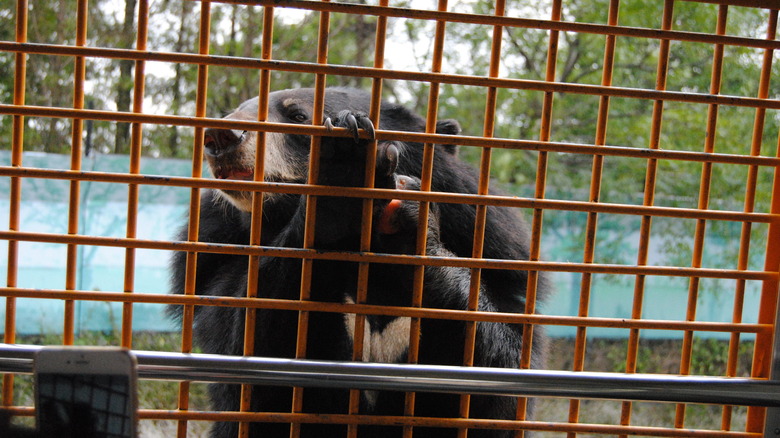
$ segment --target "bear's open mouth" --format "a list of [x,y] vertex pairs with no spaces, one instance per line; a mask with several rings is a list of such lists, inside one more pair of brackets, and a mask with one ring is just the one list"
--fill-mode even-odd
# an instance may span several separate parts
[[254,170],[247,168],[222,168],[214,171],[214,176],[218,179],[225,179],[242,180],[249,181],[253,180],[254,176]]

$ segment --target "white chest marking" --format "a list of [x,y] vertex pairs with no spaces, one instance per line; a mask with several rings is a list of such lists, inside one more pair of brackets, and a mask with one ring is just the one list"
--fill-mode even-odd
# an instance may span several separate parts
[[[362,360],[369,362],[396,363],[403,360],[402,356],[407,350],[409,346],[411,318],[407,317],[399,317],[388,323],[382,331],[372,333],[370,323],[366,320],[364,326],[363,340],[364,338],[363,355]],[[355,314],[344,314],[345,325],[351,342],[354,342],[355,324]],[[350,304],[354,304],[354,301],[348,297],[344,301]]]

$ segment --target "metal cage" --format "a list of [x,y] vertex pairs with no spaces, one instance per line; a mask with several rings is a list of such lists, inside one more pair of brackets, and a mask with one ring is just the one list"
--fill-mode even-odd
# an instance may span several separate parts
[[[780,151],[761,151],[764,121],[780,109],[779,96],[770,96],[772,64],[780,45],[776,37],[779,4],[774,0],[664,0],[660,29],[619,25],[619,0],[610,0],[606,24],[564,21],[565,0],[552,0],[548,19],[507,16],[505,0],[496,0],[492,13],[452,12],[443,0],[433,10],[393,6],[386,0],[373,4],[304,0],[277,0],[200,2],[199,53],[160,52],[147,49],[150,1],[138,0],[137,40],[133,49],[87,46],[88,3],[79,0],[75,41],[71,44],[28,43],[28,1],[16,0],[15,41],[0,41],[0,53],[13,54],[13,102],[0,102],[0,116],[12,118],[11,153],[11,163],[0,165],[0,177],[10,179],[8,226],[0,229],[0,238],[8,243],[6,283],[0,290],[5,302],[4,346],[0,350],[4,406],[14,414],[31,416],[34,407],[16,405],[14,375],[31,371],[30,357],[37,347],[16,346],[16,303],[19,298],[64,300],[63,344],[74,344],[74,304],[81,301],[122,302],[121,346],[133,348],[132,310],[137,303],[184,305],[181,352],[138,352],[140,378],[181,380],[177,406],[165,410],[140,408],[140,420],[176,420],[180,437],[187,436],[187,421],[229,420],[245,425],[253,421],[290,421],[293,437],[303,422],[332,422],[350,425],[350,435],[363,424],[399,424],[408,436],[416,425],[452,426],[465,435],[470,428],[497,428],[566,433],[659,436],[775,436],[780,428],[780,360],[777,355],[778,281],[780,277]],[[376,139],[424,142],[428,154],[442,141],[480,149],[480,174],[489,177],[492,150],[534,151],[537,163],[533,197],[488,196],[487,179],[476,195],[430,192],[430,177],[408,199],[420,201],[424,218],[430,202],[474,204],[483,219],[488,205],[529,210],[532,235],[529,261],[484,259],[478,251],[471,258],[427,257],[421,247],[417,255],[397,256],[370,253],[365,239],[360,253],[323,252],[310,249],[312,235],[303,249],[266,247],[254,233],[248,246],[198,242],[199,196],[204,188],[322,195],[360,197],[369,207],[372,199],[390,199],[394,194],[373,188],[338,188],[268,182],[215,180],[202,177],[203,130],[215,127],[261,132],[294,132],[318,137],[327,131],[318,125],[295,127],[266,121],[262,109],[257,121],[231,121],[207,117],[208,70],[214,66],[243,69],[259,75],[259,96],[268,96],[272,72],[312,73],[318,100],[322,103],[327,75],[372,79],[372,116],[376,121],[383,80],[428,82],[427,133],[376,131]],[[436,367],[409,365],[311,362],[306,360],[307,315],[313,311],[355,314],[359,325],[365,316],[389,311],[378,306],[308,301],[306,283],[314,259],[352,260],[365,268],[376,262],[465,267],[477,278],[485,268],[528,270],[526,313],[516,314],[428,309],[421,305],[421,282],[414,306],[392,309],[392,315],[412,317],[411,339],[418,338],[420,318],[442,318],[466,321],[471,331],[480,320],[525,324],[525,342],[519,370]],[[226,306],[246,309],[247,334],[253,330],[255,309],[281,309],[299,312],[299,341],[296,360],[222,358],[193,354],[192,327],[194,306]],[[264,256],[301,258],[303,267],[301,300],[287,301],[258,298],[252,281],[244,298],[194,296],[194,261],[200,252],[249,255],[251,268]],[[289,413],[250,413],[248,397],[242,397],[241,412],[196,411],[189,407],[190,381],[224,381],[242,384],[245,395],[253,384],[272,383],[296,387]],[[138,192],[142,186],[179,187],[191,190],[188,241],[162,241],[137,238]],[[459,393],[468,413],[469,394],[490,393],[518,397],[517,421],[415,418],[413,390],[432,389]],[[214,3],[245,4],[263,11],[262,58],[210,55],[211,9]],[[197,65],[197,95],[193,117],[144,112],[145,66],[152,61]],[[143,175],[139,169],[144,125],[174,125],[194,129],[191,176]],[[117,238],[81,234],[78,222],[80,185],[86,180],[127,186],[127,235]],[[21,184],[28,179],[61,179],[71,184],[66,233],[23,232],[20,223]],[[132,111],[122,112],[86,109],[84,96],[85,66],[88,59],[131,60],[135,65]],[[73,107],[33,106],[25,104],[26,59],[33,54],[71,58],[74,63]],[[83,170],[83,125],[88,120],[131,123],[130,170],[120,173]],[[435,22],[431,64],[425,71],[392,70],[384,67],[388,20],[400,18]],[[443,136],[435,132],[441,84],[481,87],[487,95],[482,136]],[[25,121],[28,117],[61,119],[72,125],[70,169],[33,168],[22,163]],[[374,58],[370,68],[328,63],[329,19],[335,13],[376,17]],[[134,271],[137,249],[188,252],[188,283],[185,295],[136,293]],[[447,24],[468,23],[488,30],[492,36],[489,70],[485,75],[444,74],[442,66]],[[274,13],[284,7],[316,12],[319,17],[317,62],[291,61],[272,53]],[[500,75],[502,33],[512,28],[541,30],[547,34],[547,59],[544,82]],[[582,32],[605,40],[601,84],[556,82],[560,35]],[[66,282],[60,289],[38,289],[18,287],[19,242],[49,242],[67,247]],[[535,139],[495,138],[494,134],[498,90],[531,90],[543,95],[539,136]],[[588,217],[581,263],[543,260],[542,219],[550,211],[580,212]],[[78,290],[76,252],[79,246],[114,247],[125,251],[124,288],[113,291]],[[635,264],[598,263],[594,255],[598,218],[606,214],[628,215],[642,221]],[[552,141],[553,104],[563,93],[597,97],[596,140],[590,143]],[[667,91],[670,45],[676,42],[700,43],[713,50],[710,90]],[[655,88],[613,86],[615,46],[618,39],[645,39],[658,44]],[[658,266],[648,261],[653,219],[694,220],[693,259],[689,266]],[[640,331],[673,330],[683,333],[679,377],[636,374]],[[535,326],[576,327],[574,354],[570,372],[530,370],[530,340]],[[547,198],[548,158],[557,152],[589,157],[592,168],[590,190],[585,201]],[[659,162],[701,164],[701,183],[696,208],[671,207],[655,204]],[[646,161],[643,200],[636,204],[600,202],[605,159],[627,157]],[[671,103],[685,103],[708,113],[703,150],[677,150],[661,144],[664,109]],[[610,100],[632,99],[653,105],[646,147],[607,144]],[[643,318],[645,279],[664,275],[688,279],[687,317],[676,321]],[[625,373],[587,373],[585,361],[587,330],[598,326],[628,330]],[[535,296],[539,272],[579,273],[579,306],[575,317],[539,314]],[[748,47],[762,53],[760,77],[755,97],[720,94],[725,47]],[[634,285],[631,318],[595,317],[589,306],[593,275],[617,275]],[[690,360],[695,332],[723,333],[730,338],[729,371],[717,378],[692,375]],[[735,269],[707,268],[701,264],[707,224],[717,220],[735,223],[742,229]],[[719,108],[746,108],[755,112],[752,142],[746,154],[718,153],[715,147]],[[744,208],[740,211],[714,208],[708,201],[713,167],[722,163],[747,168]],[[731,322],[699,321],[696,317],[700,279],[730,279],[736,284]],[[305,386],[332,385],[353,389],[348,415],[320,416],[301,412]],[[406,417],[372,417],[358,414],[359,389],[408,390]],[[674,29],[674,6],[688,1],[718,5],[717,25],[711,34]],[[662,428],[631,425],[632,402],[638,400],[678,402],[674,423]],[[726,34],[727,11],[736,7],[761,9],[767,21],[764,39]],[[556,422],[527,420],[524,401],[529,396],[570,398],[568,419]],[[694,430],[685,426],[686,402],[723,405],[723,430]],[[620,419],[613,424],[592,424],[580,415],[581,399],[604,398],[622,401]],[[750,269],[748,262],[752,225],[763,224],[768,228],[764,268]],[[736,352],[742,334],[755,335],[751,378],[735,378]],[[760,283],[760,303],[755,323],[743,322],[742,304],[746,282]],[[757,173],[770,171],[774,182],[768,211],[756,211]],[[745,431],[731,430],[731,405],[747,406]],[[356,331],[354,358],[362,358],[361,330]],[[484,221],[477,221],[475,241],[484,240]],[[253,356],[252,342],[245,342],[245,355]],[[259,216],[263,203],[254,202],[253,215]],[[430,175],[430,160],[423,173]]]

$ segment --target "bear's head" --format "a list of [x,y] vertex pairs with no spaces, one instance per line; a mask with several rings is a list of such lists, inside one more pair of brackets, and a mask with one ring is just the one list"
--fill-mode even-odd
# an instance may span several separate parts
[[[205,158],[213,175],[218,179],[253,180],[257,139],[257,132],[215,128],[206,129],[204,137]],[[308,171],[308,159],[311,141],[310,136],[304,135],[267,132],[266,136],[264,180],[270,182],[305,183]],[[314,88],[275,91],[268,95],[268,122],[308,125],[312,123],[314,102]],[[368,113],[370,105],[370,93],[362,90],[347,88],[326,88],[323,118],[334,118],[343,110]],[[382,102],[381,125],[382,129],[423,132],[425,128],[425,120],[402,106]],[[216,193],[239,209],[245,211],[251,211],[252,191],[218,190]],[[244,102],[224,118],[235,120],[257,121],[258,111],[258,97]],[[460,132],[460,125],[455,120],[442,120],[437,123],[437,133],[456,134]],[[266,192],[264,200],[272,202],[277,195]],[[447,152],[455,153],[455,147],[451,145],[442,145]]]
[[[254,173],[257,133],[219,128],[206,129],[204,137],[205,158],[213,175],[219,179],[254,180]],[[310,136],[267,132],[266,139],[264,181],[276,182],[305,183],[307,174]],[[267,121],[277,123],[311,124],[314,101],[314,89],[291,89],[269,93],[268,114]],[[340,111],[346,109],[356,111],[367,112],[370,98],[368,94],[358,90],[346,89],[326,89],[326,95],[324,117],[333,117]],[[236,109],[224,118],[226,119],[256,121],[258,112],[258,97],[244,102]],[[245,191],[219,190],[218,194],[241,210],[251,211],[252,192]],[[273,201],[273,194],[266,194],[266,200]]]

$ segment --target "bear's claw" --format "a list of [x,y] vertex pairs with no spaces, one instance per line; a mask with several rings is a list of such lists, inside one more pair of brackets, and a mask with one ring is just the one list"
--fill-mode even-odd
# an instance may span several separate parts
[[332,131],[334,127],[341,127],[346,128],[351,135],[356,143],[360,142],[359,129],[363,129],[367,133],[370,140],[375,139],[375,133],[373,124],[366,114],[344,110],[339,113],[334,121],[330,117],[326,117],[323,123],[326,128],[330,131]]

